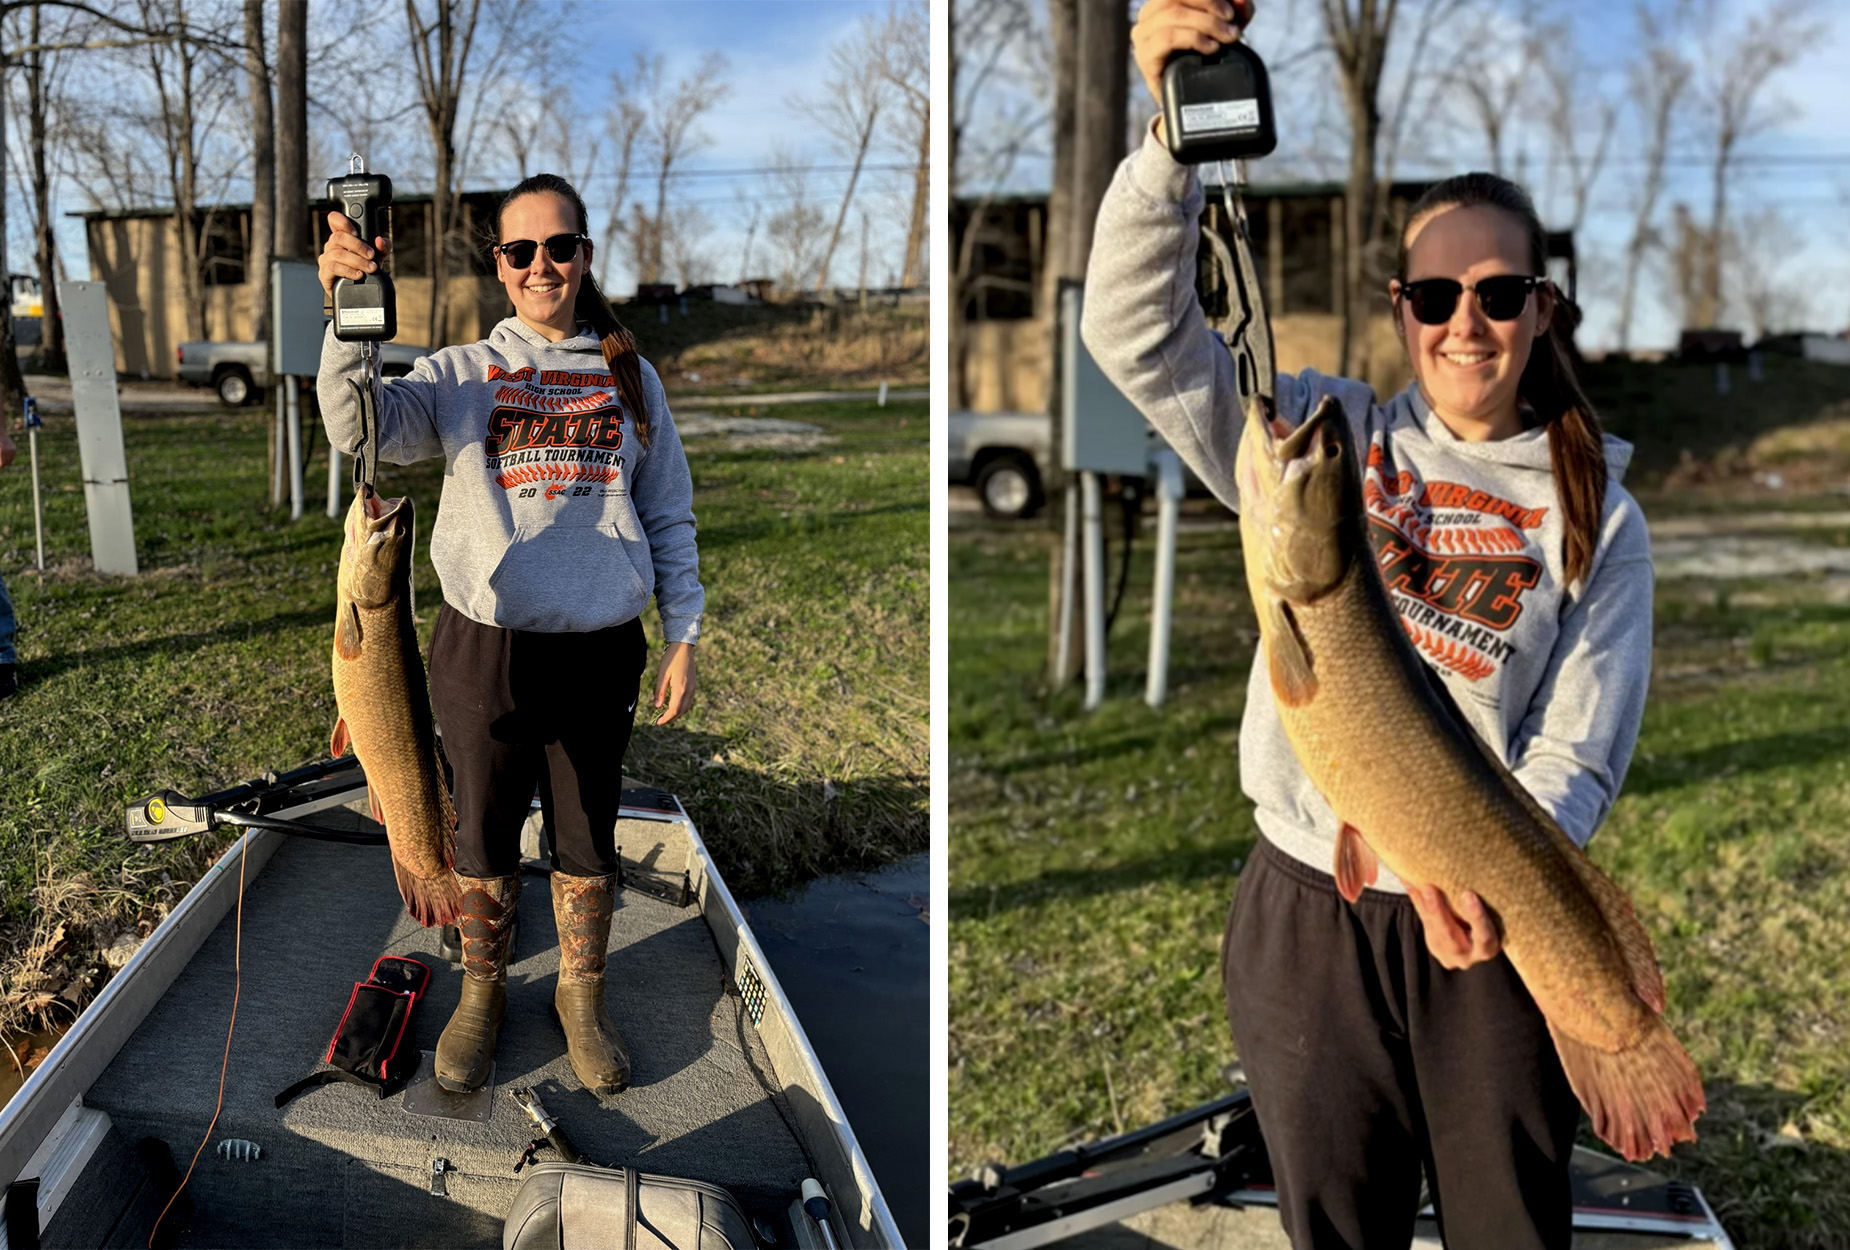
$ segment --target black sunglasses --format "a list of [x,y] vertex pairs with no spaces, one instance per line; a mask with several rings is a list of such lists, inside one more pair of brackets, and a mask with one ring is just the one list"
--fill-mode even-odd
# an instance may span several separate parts
[[[573,260],[577,253],[580,243],[589,241],[588,236],[575,233],[562,233],[547,238],[543,245],[554,264],[563,265]],[[522,239],[497,244],[490,250],[505,257],[510,265],[517,269],[526,269],[533,263],[536,250],[542,244]]]
[[1455,279],[1433,278],[1401,283],[1400,294],[1407,302],[1416,320],[1428,326],[1444,325],[1453,315],[1460,297],[1466,289],[1475,290],[1478,307],[1488,319],[1500,322],[1514,320],[1523,313],[1530,292],[1544,281],[1542,277],[1519,275],[1499,275],[1481,279],[1469,289]]

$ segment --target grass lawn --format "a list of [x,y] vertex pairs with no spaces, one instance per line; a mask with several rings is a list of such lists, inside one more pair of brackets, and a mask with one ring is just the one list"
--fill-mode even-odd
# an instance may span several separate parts
[[[1224,916],[1257,833],[1238,783],[1238,729],[1256,629],[1246,594],[1237,532],[1205,505],[1180,545],[1170,703],[1155,712],[1142,703],[1151,542],[1143,538],[1112,642],[1107,704],[1088,716],[1076,690],[1049,695],[1045,683],[1048,527],[961,525],[950,535],[950,1107],[952,1176],[991,1160],[1017,1162],[1172,1114],[1225,1092],[1217,1071],[1235,1057],[1223,1014],[1217,962]],[[1665,1169],[1699,1184],[1742,1247],[1850,1245],[1850,843],[1850,577],[1841,574],[1660,580],[1652,697],[1624,794],[1590,850],[1634,897],[1669,980],[1671,1022],[1704,1074],[1711,1104],[1695,1147],[1682,1147]],[[1796,429],[1833,430],[1850,384],[1803,370],[1819,400],[1785,408],[1787,428],[1693,441],[1703,454],[1690,460],[1660,439],[1640,449],[1636,487],[1651,518],[1745,512],[1794,544],[1847,545],[1845,530],[1780,517],[1850,506],[1826,486],[1844,481],[1850,455],[1808,459],[1810,490],[1754,485]],[[1605,401],[1611,426],[1641,436],[1670,424],[1618,398]],[[1648,389],[1632,373],[1598,384]],[[1799,444],[1840,446],[1821,434]]]
[[[0,1026],[59,1015],[56,994],[81,1004],[99,983],[98,956],[122,932],[145,932],[230,837],[131,850],[122,831],[129,802],[162,787],[197,794],[325,756],[335,715],[328,658],[340,529],[325,511],[326,450],[317,430],[308,470],[310,513],[296,524],[266,503],[266,411],[213,409],[204,391],[200,412],[124,419],[141,576],[106,580],[92,574],[73,419],[49,416],[39,444],[46,495],[47,574],[35,574],[31,488],[24,437],[18,462],[0,477],[0,563],[17,610],[24,691],[0,707]],[[928,407],[926,403],[781,405],[773,415],[822,427],[820,446],[740,451],[721,438],[689,439],[707,601],[695,708],[679,725],[658,731],[639,715],[626,771],[682,795],[735,891],[758,893],[831,870],[881,863],[928,845]],[[381,490],[414,497],[425,538],[438,503],[442,463],[381,467]],[[422,540],[414,562],[419,622],[427,644],[440,593]],[[644,619],[654,645],[660,633],[652,604]]]

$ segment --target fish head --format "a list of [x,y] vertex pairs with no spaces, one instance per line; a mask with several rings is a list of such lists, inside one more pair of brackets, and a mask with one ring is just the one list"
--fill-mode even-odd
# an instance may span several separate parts
[[[1243,532],[1248,535],[1248,559],[1259,559],[1264,586],[1273,596],[1297,604],[1312,602],[1336,588],[1365,543],[1359,468],[1347,417],[1334,399],[1326,397],[1295,431],[1274,415],[1269,399],[1260,395],[1251,402],[1236,464]],[[1253,550],[1254,538],[1262,550]]]
[[413,506],[408,496],[391,499],[357,495],[348,512],[339,576],[340,592],[364,608],[379,608],[408,588],[413,535]]

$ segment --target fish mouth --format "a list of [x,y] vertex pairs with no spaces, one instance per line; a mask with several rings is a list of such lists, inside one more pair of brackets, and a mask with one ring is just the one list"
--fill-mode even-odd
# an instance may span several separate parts
[[1263,541],[1262,579],[1271,594],[1290,603],[1308,604],[1339,585],[1363,539],[1356,524],[1360,492],[1350,481],[1353,458],[1346,416],[1336,400],[1326,396],[1295,430],[1273,416],[1263,400],[1249,406],[1248,425],[1239,466],[1242,514],[1253,522],[1254,539]]

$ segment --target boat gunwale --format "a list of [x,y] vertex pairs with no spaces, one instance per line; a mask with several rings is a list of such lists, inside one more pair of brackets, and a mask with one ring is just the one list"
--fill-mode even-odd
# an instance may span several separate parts
[[[18,1177],[69,1109],[91,1089],[237,902],[238,885],[232,876],[241,855],[244,889],[261,874],[288,835],[272,830],[250,829],[215,860],[94,999],[0,1112],[0,1178]],[[798,1018],[679,796],[672,796],[676,810],[622,807],[618,818],[682,825],[696,872],[699,913],[736,989],[738,953],[745,952],[790,1035],[804,1079],[814,1087],[828,1132],[849,1169],[854,1191],[863,1198],[867,1229],[849,1221],[840,1201],[834,1205],[839,1229],[864,1234],[850,1241],[854,1246],[901,1247],[905,1244],[844,1112]],[[367,788],[359,774],[304,801],[265,814],[282,819],[297,819],[357,801]],[[719,919],[731,929],[732,949],[728,950],[712,910],[717,901]],[[785,1089],[798,1082],[776,1073]],[[42,1224],[56,1212],[42,1211]],[[805,1136],[789,1125],[801,1143]]]

